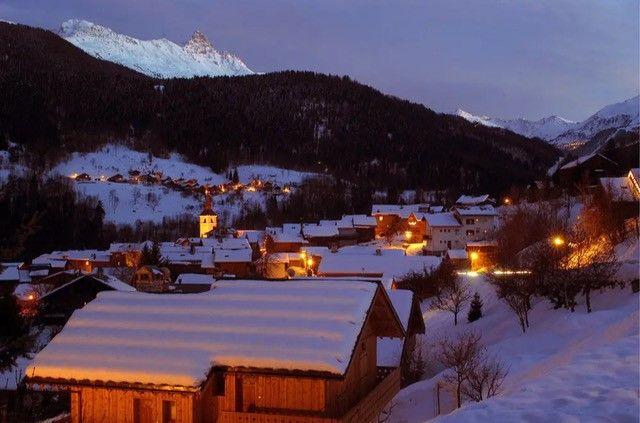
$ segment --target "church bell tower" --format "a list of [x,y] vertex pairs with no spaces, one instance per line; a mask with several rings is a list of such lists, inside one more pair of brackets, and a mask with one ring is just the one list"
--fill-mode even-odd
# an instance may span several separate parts
[[200,215],[199,220],[200,238],[206,238],[212,235],[212,233],[217,227],[217,214],[213,211],[212,206],[212,199],[210,194],[207,189],[205,192],[205,202],[203,210]]

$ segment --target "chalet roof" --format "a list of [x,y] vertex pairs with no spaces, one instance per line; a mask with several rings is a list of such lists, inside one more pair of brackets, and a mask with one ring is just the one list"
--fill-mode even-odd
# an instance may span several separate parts
[[203,284],[210,285],[216,280],[212,275],[202,274],[187,273],[179,274],[176,280],[176,284],[188,285],[197,284]]
[[461,195],[457,200],[455,204],[468,206],[469,205],[479,205],[488,201],[489,197],[488,193],[483,195],[477,196]]
[[356,276],[379,275],[384,278],[400,277],[411,271],[435,270],[441,264],[441,258],[433,256],[415,256],[381,255],[339,254],[328,254],[323,257],[318,268],[318,275],[323,276],[346,276],[351,275]]
[[452,259],[457,259],[459,260],[468,259],[468,254],[466,250],[462,249],[448,249],[446,253],[449,258]]
[[12,282],[20,280],[20,275],[19,268],[23,263],[13,263],[5,262],[0,264],[0,282]]
[[386,290],[398,317],[406,333],[408,330],[412,306],[414,299],[414,295],[412,291],[403,289]]
[[373,204],[371,215],[382,214],[388,214],[397,215],[403,218],[407,218],[411,213],[418,212],[423,212],[428,210],[429,206],[428,204],[408,204],[404,205],[390,204]]
[[345,222],[354,226],[355,227],[362,226],[366,226],[375,227],[377,223],[374,217],[372,216],[362,214],[360,215],[345,215],[341,218],[341,222]]
[[264,235],[265,231],[261,230],[238,230],[238,233],[240,237],[244,237],[245,238],[251,243],[255,243],[260,242]]
[[456,207],[456,211],[459,215],[464,216],[497,216],[498,214],[495,208],[491,205],[484,205],[480,206]]
[[338,236],[338,226],[330,224],[323,225],[317,224],[305,224],[303,227],[303,233],[305,237],[315,238],[332,237]]
[[98,275],[94,273],[89,275],[84,274],[42,295],[41,300],[46,298],[52,294],[73,284],[81,283],[87,278],[91,278],[96,281],[115,291],[130,292],[136,291],[136,289],[130,285],[111,275],[104,274]]
[[443,213],[424,214],[424,218],[430,227],[457,227],[462,226],[451,212],[445,212]]
[[214,262],[219,263],[227,263],[234,262],[238,263],[245,262],[252,262],[252,250],[250,249],[231,250],[219,249],[214,249]]
[[[201,294],[159,295],[143,293],[100,292],[96,299],[75,312],[62,331],[37,355],[25,372],[30,381],[44,380],[132,383],[189,387],[198,387],[205,381],[211,368],[216,366],[253,368],[277,371],[310,371],[344,376],[366,318],[372,310],[377,293],[385,295],[377,283],[354,281],[297,281],[277,282],[239,280],[215,282],[211,291]],[[393,316],[397,330],[403,332]]]
[[632,185],[631,187],[632,181],[627,177],[602,177],[599,181],[601,186],[610,193],[612,200],[618,202],[631,202],[635,201],[633,190]]
[[271,237],[274,242],[281,243],[294,243],[307,244],[308,242],[301,236],[299,231],[291,230],[290,226],[288,230],[283,230],[283,228],[267,228],[266,234]]

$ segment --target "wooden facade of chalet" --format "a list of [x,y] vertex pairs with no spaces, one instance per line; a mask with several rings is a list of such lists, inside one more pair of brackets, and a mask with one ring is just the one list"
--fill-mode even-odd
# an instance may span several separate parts
[[139,291],[144,292],[163,292],[167,291],[171,281],[169,268],[161,268],[154,266],[142,266],[136,270],[136,271],[130,284]]
[[198,388],[188,387],[121,384],[117,383],[94,383],[87,381],[63,381],[26,378],[31,387],[46,386],[69,390],[71,398],[71,421],[75,423],[119,422],[128,423],[150,423],[160,422],[201,423],[364,423],[376,421],[380,413],[399,391],[401,384],[400,370],[396,369],[380,377],[377,366],[376,343],[379,336],[404,337],[404,331],[383,288],[379,286],[351,355],[350,361],[344,376],[326,372],[247,368],[212,368],[205,382]]
[[375,230],[375,236],[386,236],[399,231],[402,226],[402,219],[399,215],[395,214],[390,214],[386,213],[384,214],[374,214],[375,219],[377,224]]
[[425,240],[426,232],[426,221],[422,218],[417,217],[415,213],[411,213],[407,219],[402,219],[401,229],[405,241],[411,243],[420,243]]
[[264,247],[269,254],[276,253],[299,252],[301,248],[308,245],[308,243],[301,239],[300,241],[281,241],[274,239],[270,234],[266,234],[264,242]]

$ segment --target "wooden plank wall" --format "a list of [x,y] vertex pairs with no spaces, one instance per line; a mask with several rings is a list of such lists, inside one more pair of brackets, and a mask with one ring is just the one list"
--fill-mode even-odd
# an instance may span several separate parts
[[227,373],[225,380],[225,396],[220,398],[220,408],[224,411],[242,411],[236,409],[240,401],[236,401],[236,394],[242,389],[242,403],[246,405],[252,404],[256,409],[273,410],[301,410],[313,412],[323,412],[325,407],[325,379],[291,376],[284,376],[253,374]]
[[174,401],[176,405],[177,421],[183,423],[194,422],[194,406],[193,401],[195,393],[177,393],[166,391],[133,390],[96,387],[81,387],[71,393],[72,423],[109,423],[113,422],[134,423],[134,398],[147,399],[152,401],[154,415],[157,421],[161,421],[163,400]]
[[[340,416],[373,389],[377,382],[377,364],[376,347],[377,337],[373,329],[371,318],[371,313],[365,322],[360,339],[355,349],[351,364],[344,379],[327,380],[326,387],[326,391],[327,411],[329,416]],[[363,357],[366,353],[366,363],[363,369]]]

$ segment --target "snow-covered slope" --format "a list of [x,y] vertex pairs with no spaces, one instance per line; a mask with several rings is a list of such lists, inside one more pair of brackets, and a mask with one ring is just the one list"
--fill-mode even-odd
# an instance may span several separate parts
[[[404,388],[396,398],[390,421],[396,423],[417,423],[431,420],[451,422],[580,421],[638,421],[640,404],[637,393],[639,380],[639,309],[638,296],[628,287],[595,295],[593,313],[587,313],[583,304],[579,305],[574,313],[563,309],[555,310],[545,300],[537,300],[529,316],[530,326],[525,335],[520,331],[516,317],[502,301],[498,300],[492,287],[481,277],[465,277],[472,293],[478,291],[484,303],[482,319],[470,324],[466,322],[467,310],[463,310],[461,322],[454,327],[452,313],[428,310],[427,304],[423,304],[427,333],[420,339],[432,377]],[[479,403],[467,403],[460,409],[452,412],[452,398],[444,391],[440,392],[442,416],[435,418],[436,384],[441,375],[433,353],[439,340],[445,337],[453,337],[469,331],[480,333],[488,351],[510,367],[503,391],[500,395]]]
[[537,137],[545,140],[559,147],[564,148],[582,145],[602,130],[615,129],[633,130],[639,126],[639,96],[621,102],[609,105],[603,108],[582,122],[573,122],[557,116],[551,116],[534,121],[521,118],[515,119],[503,119],[486,116],[478,116],[460,109],[455,114],[469,121],[487,126],[504,128],[528,137]]
[[612,104],[604,107],[584,121],[579,123],[574,127],[550,141],[557,145],[567,145],[576,141],[587,141],[599,132],[607,129],[626,130],[630,131],[636,129],[640,125],[639,96],[637,96],[619,103]]
[[71,19],[63,23],[60,30],[60,36],[92,56],[117,63],[153,77],[165,78],[203,76],[246,75],[254,73],[241,59],[227,52],[218,52],[200,31],[196,31],[188,42],[183,47],[167,39],[141,40],[125,35],[117,33],[110,29],[84,20]]
[[[138,220],[160,222],[165,218],[188,214],[195,218],[202,210],[202,199],[161,185],[152,185],[106,182],[109,177],[120,174],[128,179],[130,170],[136,170],[143,174],[162,172],[163,177],[170,177],[174,179],[195,179],[201,185],[217,185],[230,182],[225,176],[214,172],[209,168],[189,163],[179,154],[173,153],[167,158],[157,157],[116,144],[109,144],[94,152],[71,154],[70,158],[54,167],[49,173],[66,176],[85,173],[91,177],[92,181],[76,182],[76,191],[83,195],[94,196],[101,200],[106,214],[104,220],[120,224],[133,224]],[[290,185],[298,185],[304,180],[318,175],[307,172],[303,172],[264,165],[241,165],[229,170],[237,170],[240,183],[246,184],[256,178],[281,186]],[[243,206],[252,204],[264,209],[266,205],[266,195],[261,192],[244,191],[240,193],[227,193],[214,196],[214,207],[221,220],[230,225],[240,213]],[[3,176],[3,152],[0,151],[0,183]]]

